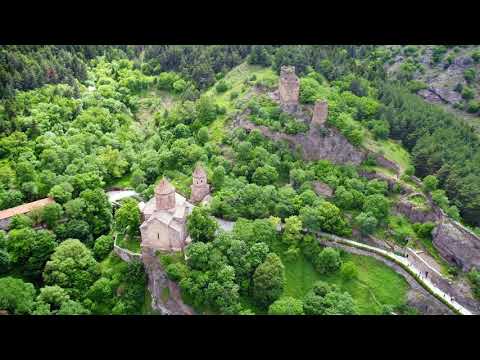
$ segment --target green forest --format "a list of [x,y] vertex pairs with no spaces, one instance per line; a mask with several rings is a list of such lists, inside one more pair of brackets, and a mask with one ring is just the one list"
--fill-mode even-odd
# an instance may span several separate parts
[[[414,222],[394,211],[405,187],[417,192],[416,206],[427,208],[430,197],[449,217],[480,235],[480,141],[475,127],[459,115],[427,102],[416,94],[420,90],[412,76],[390,77],[384,66],[396,54],[379,45],[335,45],[214,45],[24,46],[0,45],[0,211],[48,197],[55,202],[25,215],[13,215],[8,230],[0,230],[0,309],[12,314],[55,315],[157,314],[152,308],[146,269],[142,261],[123,262],[113,250],[115,244],[139,253],[141,215],[137,199],[126,199],[113,207],[105,191],[118,188],[134,190],[143,202],[153,198],[156,184],[165,176],[185,198],[189,198],[193,168],[202,163],[213,191],[210,204],[194,208],[186,223],[192,242],[183,253],[157,253],[168,278],[179,286],[182,300],[200,314],[271,315],[416,314],[420,311],[407,303],[408,284],[403,277],[378,260],[320,244],[314,235],[321,232],[357,239],[372,236],[402,247],[408,246],[424,250],[440,264],[442,273],[452,279],[466,277],[477,299],[480,291],[480,268],[467,273],[443,259],[432,244],[432,221]],[[294,66],[299,80],[299,99],[302,106],[313,106],[318,99],[328,101],[327,129],[340,134],[355,148],[381,155],[399,166],[396,174],[369,156],[358,165],[341,164],[326,160],[304,160],[300,150],[262,135],[258,127],[250,131],[235,125],[237,117],[247,113],[248,122],[288,136],[305,136],[312,126],[283,111],[268,94],[277,88],[281,66]],[[232,231],[222,231],[215,218],[234,222]],[[332,189],[332,197],[315,191],[318,181]],[[368,171],[382,174],[385,178],[368,179],[361,175]]]

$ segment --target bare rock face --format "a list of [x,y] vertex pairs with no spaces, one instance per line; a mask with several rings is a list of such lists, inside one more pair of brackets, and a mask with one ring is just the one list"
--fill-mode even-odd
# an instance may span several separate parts
[[317,195],[321,195],[326,197],[328,198],[333,196],[333,190],[326,184],[320,181],[314,181],[313,184],[314,190]]
[[375,158],[376,162],[378,165],[392,170],[397,174],[401,173],[400,172],[400,167],[394,162],[384,157],[383,155],[379,154],[375,154]]
[[402,214],[409,218],[412,222],[416,223],[419,222],[423,223],[429,221],[434,222],[438,220],[437,216],[434,211],[428,210],[423,209],[408,201],[403,199],[396,204],[395,209],[398,213]]
[[433,243],[438,250],[440,254],[445,260],[462,268],[463,271],[468,271],[473,267],[480,268],[480,238],[463,227],[448,219],[444,218],[434,230],[432,233],[433,239]]
[[295,67],[291,66],[282,66],[280,70],[279,95],[280,105],[283,111],[290,113],[293,113],[297,111],[299,100],[299,80],[295,73]]
[[303,156],[305,160],[320,160],[325,159],[337,164],[342,164],[349,163],[355,165],[362,163],[366,156],[364,152],[356,148],[337,130],[333,128],[324,128],[326,133],[321,133],[317,128],[312,126],[308,134],[298,136],[298,143],[302,145]]

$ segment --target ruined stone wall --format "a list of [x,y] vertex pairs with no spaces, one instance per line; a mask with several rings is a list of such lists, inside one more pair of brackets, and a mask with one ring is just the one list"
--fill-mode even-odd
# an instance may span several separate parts
[[282,66],[280,71],[279,90],[279,95],[280,105],[283,111],[291,113],[296,112],[298,107],[299,99],[299,91],[300,89],[299,80],[295,73],[295,68],[292,66]]
[[314,106],[312,119],[311,122],[311,126],[315,126],[319,127],[324,126],[328,116],[328,102],[324,100],[317,100]]

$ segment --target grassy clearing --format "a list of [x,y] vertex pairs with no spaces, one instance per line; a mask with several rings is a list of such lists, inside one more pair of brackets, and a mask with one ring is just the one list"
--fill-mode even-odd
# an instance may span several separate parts
[[132,251],[136,253],[140,253],[141,252],[140,241],[139,237],[132,239],[121,234],[118,234],[117,239],[117,245],[122,248]]
[[408,239],[416,240],[417,236],[410,222],[405,216],[401,215],[390,215],[387,220],[387,226],[378,228],[374,235],[375,237],[392,241],[397,243],[398,245],[403,246],[407,245]]
[[373,258],[346,253],[342,253],[342,259],[344,262],[351,261],[356,265],[358,272],[358,278],[355,280],[345,281],[342,277],[340,273],[329,275],[323,275],[317,272],[309,261],[301,255],[294,261],[287,261],[283,255],[282,246],[274,250],[279,253],[285,266],[286,274],[286,284],[284,296],[290,296],[301,299],[309,292],[316,281],[321,280],[339,286],[341,290],[349,292],[357,303],[358,309],[360,314],[378,314],[381,309],[379,304],[387,304],[395,306],[403,304],[405,300],[408,289],[408,285],[404,278],[387,266]]
[[[216,102],[219,106],[225,107],[226,111],[225,115],[220,116],[213,122],[209,125],[210,140],[216,143],[221,143],[224,135],[224,128],[229,118],[230,120],[236,110],[235,104],[238,99],[245,95],[252,85],[245,83],[254,76],[259,83],[274,84],[278,81],[278,77],[271,68],[264,68],[259,66],[255,66],[242,63],[226,74],[224,78],[216,82],[205,94],[214,97]],[[221,81],[225,81],[228,85],[228,90],[222,93],[216,92],[216,86]],[[232,96],[236,94],[238,96]]]
[[415,195],[408,198],[408,201],[412,203],[417,207],[426,210],[430,208],[427,201],[424,196],[419,195]]
[[389,160],[393,161],[398,164],[400,168],[402,174],[411,164],[411,157],[409,153],[398,143],[391,139],[385,140],[375,140],[371,134],[367,132],[368,134],[365,138],[363,145],[368,149],[373,152],[380,153]]
[[115,180],[115,181],[110,184],[111,187],[117,187],[127,189],[125,188],[130,188],[132,187],[131,183],[131,179],[132,175],[131,174],[127,174],[120,178]]

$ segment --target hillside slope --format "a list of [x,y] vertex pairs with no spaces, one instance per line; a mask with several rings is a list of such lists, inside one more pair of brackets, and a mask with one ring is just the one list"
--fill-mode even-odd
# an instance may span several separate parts
[[406,46],[396,45],[385,46],[390,61],[386,63],[385,68],[390,78],[409,81],[412,90],[416,92],[429,103],[438,104],[464,118],[466,122],[474,127],[476,131],[480,131],[480,84],[478,75],[480,71],[480,47],[472,45],[451,46],[425,45],[410,45]]

